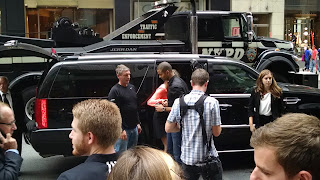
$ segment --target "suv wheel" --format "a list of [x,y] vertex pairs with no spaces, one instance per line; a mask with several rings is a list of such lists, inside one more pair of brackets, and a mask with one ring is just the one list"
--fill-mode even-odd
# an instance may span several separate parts
[[25,117],[26,123],[28,120],[32,120],[32,116],[34,113],[35,93],[36,95],[36,87],[34,86],[35,87],[30,87],[26,89],[22,92],[22,96],[24,104],[24,110],[25,108],[24,114],[25,112]]

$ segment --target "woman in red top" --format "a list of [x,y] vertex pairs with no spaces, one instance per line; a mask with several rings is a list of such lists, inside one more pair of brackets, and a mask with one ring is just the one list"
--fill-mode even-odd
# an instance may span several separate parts
[[[166,144],[167,140],[166,139],[165,124],[168,114],[168,112],[156,112],[155,110],[153,118],[153,124],[155,136],[156,138],[161,139],[162,143],[163,143],[165,152],[166,152]],[[158,87],[155,92],[149,100],[148,100],[147,104],[154,107],[158,105],[158,104],[162,104],[164,106],[168,106],[167,95],[168,81],[166,81]]]

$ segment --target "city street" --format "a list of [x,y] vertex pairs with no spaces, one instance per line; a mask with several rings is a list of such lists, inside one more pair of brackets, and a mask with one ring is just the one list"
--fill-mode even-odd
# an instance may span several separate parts
[[[21,172],[20,180],[53,180],[58,178],[59,174],[75,166],[84,161],[85,158],[81,157],[70,157],[56,156],[45,158],[43,158],[37,154],[31,146],[24,143],[23,148],[22,156],[24,160],[22,165]],[[253,163],[253,156],[247,155],[234,154],[229,156],[220,155],[224,170],[223,179],[226,180],[248,180],[251,172],[254,166]]]

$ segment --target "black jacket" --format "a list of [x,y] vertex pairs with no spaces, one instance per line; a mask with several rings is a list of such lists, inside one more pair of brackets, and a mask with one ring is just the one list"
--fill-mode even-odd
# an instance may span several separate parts
[[108,175],[111,171],[111,168],[113,168],[119,155],[118,153],[113,153],[115,154],[93,154],[89,156],[85,162],[69,170],[62,173],[58,178],[58,180],[106,180]]
[[17,180],[21,165],[23,160],[19,154],[12,152],[3,152],[3,149],[0,148],[0,179],[3,180]]
[[180,97],[180,96],[184,94],[188,94],[189,92],[188,86],[186,84],[182,79],[176,76],[174,76],[169,80],[168,85],[167,97],[168,99],[168,107],[172,107],[173,104],[175,99]]
[[[260,93],[256,92],[255,93],[255,88],[253,88],[249,101],[248,110],[248,117],[250,117],[252,116],[254,120],[254,123],[258,125],[259,127],[259,113],[260,101],[261,97]],[[272,119],[274,120],[282,115],[282,114],[284,110],[283,98],[282,94],[280,98],[277,98],[272,95],[271,98],[271,103]]]

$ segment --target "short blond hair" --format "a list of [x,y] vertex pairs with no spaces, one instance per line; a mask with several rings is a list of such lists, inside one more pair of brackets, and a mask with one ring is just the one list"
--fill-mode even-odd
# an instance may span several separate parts
[[288,177],[292,177],[298,173],[302,170],[309,171],[312,175],[313,179],[320,179],[320,170],[319,172],[320,164],[320,121],[317,117],[304,114],[300,113],[289,113],[277,119],[273,122],[269,123],[262,127],[261,127],[254,131],[250,140],[250,145],[254,148],[261,148],[269,146],[275,148],[275,154],[279,163],[284,169]]
[[74,106],[72,111],[74,117],[78,119],[79,123],[78,122],[78,127],[83,134],[91,132],[97,137],[98,143],[101,146],[106,148],[110,146],[115,144],[120,135],[121,131],[121,124],[122,120],[119,108],[113,103],[106,100],[94,99],[90,99],[78,103]]
[[173,180],[182,179],[183,173],[179,165],[173,160],[171,156],[164,152],[156,149],[144,146],[137,146],[134,148],[132,148],[122,153],[122,154],[117,161],[116,165],[113,168],[111,172],[108,176],[108,180],[169,180]]

